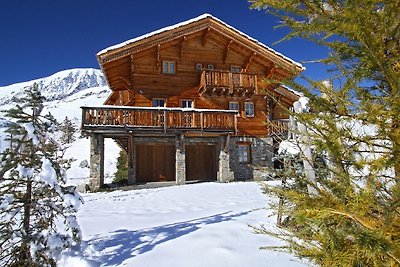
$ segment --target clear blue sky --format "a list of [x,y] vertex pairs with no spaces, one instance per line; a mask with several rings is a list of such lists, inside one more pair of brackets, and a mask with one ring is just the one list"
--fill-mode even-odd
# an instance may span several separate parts
[[[262,11],[250,10],[247,0],[152,0],[146,1],[118,0],[5,0],[0,2],[0,86],[48,76],[61,70],[86,67],[99,68],[95,55],[99,51],[107,47],[158,29],[195,17],[204,13],[209,13],[287,56],[301,63],[310,60],[323,57],[327,53],[325,49],[302,40],[296,40],[286,41],[277,45],[271,45],[285,35],[285,30],[273,28],[279,24],[278,20]],[[322,66],[317,64],[303,64],[307,69],[304,75],[316,79],[324,78]]]

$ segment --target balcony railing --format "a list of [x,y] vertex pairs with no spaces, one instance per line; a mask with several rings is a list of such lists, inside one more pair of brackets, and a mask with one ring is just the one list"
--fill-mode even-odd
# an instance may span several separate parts
[[180,131],[237,132],[237,111],[227,110],[191,109],[179,108],[138,107],[118,106],[102,106],[100,107],[82,107],[82,130],[116,130],[120,129],[129,130],[150,130],[167,132],[173,130]]
[[281,135],[287,135],[289,130],[289,119],[277,119],[275,120],[267,120],[267,124],[268,124],[270,130],[269,132],[274,134]]
[[200,79],[199,93],[212,95],[213,94],[222,95],[226,95],[230,94],[231,96],[235,95],[242,96],[246,94],[253,94],[257,93],[257,75],[248,73],[234,73],[227,71],[203,70]]

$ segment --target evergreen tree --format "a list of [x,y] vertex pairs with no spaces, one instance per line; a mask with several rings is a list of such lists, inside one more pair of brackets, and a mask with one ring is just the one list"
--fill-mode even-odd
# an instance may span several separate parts
[[[319,61],[335,68],[332,74],[332,84],[309,80],[307,88],[288,81],[288,85],[301,92],[309,99],[306,112],[292,113],[298,124],[305,125],[306,131],[297,132],[304,138],[295,139],[299,146],[299,159],[308,161],[315,174],[315,180],[309,179],[305,172],[288,167],[281,173],[288,179],[294,179],[304,186],[291,185],[280,188],[267,188],[267,192],[283,197],[285,204],[282,209],[284,231],[277,230],[257,229],[257,233],[266,233],[279,237],[288,242],[286,247],[275,248],[291,252],[300,257],[304,257],[321,266],[400,266],[400,80],[400,2],[391,0],[310,1],[294,0],[281,1],[269,0],[251,0],[253,8],[262,8],[281,18],[284,26],[288,26],[291,31],[284,39],[302,37],[329,48],[331,54]],[[312,147],[312,157],[306,157],[303,146]]]
[[127,184],[128,180],[128,157],[126,152],[124,151],[126,150],[121,150],[117,159],[117,170],[115,174],[115,178],[113,179],[113,183],[122,184]]
[[76,137],[74,136],[77,131],[77,128],[75,124],[66,116],[63,122],[59,125],[58,129],[61,133],[60,141],[63,145],[70,144],[76,140]]
[[31,88],[27,89],[15,108],[6,111],[6,116],[13,121],[6,131],[11,145],[1,154],[0,173],[0,266],[55,266],[57,258],[63,250],[79,243],[81,237],[75,214],[80,203],[81,199],[74,189],[65,185],[65,170],[69,162],[61,157],[63,152],[58,143],[52,138],[57,124],[51,114],[42,115],[44,97],[39,92],[36,84]]

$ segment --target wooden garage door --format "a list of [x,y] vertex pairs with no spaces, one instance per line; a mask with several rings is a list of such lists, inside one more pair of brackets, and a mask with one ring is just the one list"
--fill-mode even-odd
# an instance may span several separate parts
[[186,181],[201,180],[216,180],[217,176],[216,169],[216,145],[209,145],[198,144],[194,145],[185,145],[186,163]]
[[171,181],[175,181],[175,145],[147,145],[137,144],[136,147],[136,176],[137,182],[148,182]]

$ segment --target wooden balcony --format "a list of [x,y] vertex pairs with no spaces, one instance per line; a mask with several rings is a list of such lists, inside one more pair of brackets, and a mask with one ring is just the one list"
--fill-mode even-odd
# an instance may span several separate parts
[[257,94],[257,75],[248,73],[234,73],[227,71],[203,70],[201,74],[199,88],[198,93],[201,95],[205,94],[211,96],[236,96],[241,97],[245,95],[249,97],[254,94]]
[[237,133],[237,111],[227,110],[191,109],[177,108],[140,107],[120,106],[101,106],[99,107],[82,107],[82,131],[91,132],[89,131],[99,132],[146,131],[144,132],[152,131],[155,133],[180,132],[186,131],[195,132],[216,132]]
[[289,119],[278,119],[274,120],[267,120],[267,122],[269,129],[270,134],[280,135],[283,136],[288,134],[289,128]]

